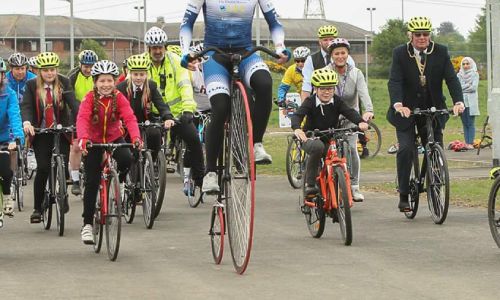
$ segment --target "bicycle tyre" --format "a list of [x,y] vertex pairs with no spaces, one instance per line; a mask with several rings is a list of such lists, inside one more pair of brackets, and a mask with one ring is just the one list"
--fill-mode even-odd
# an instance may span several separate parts
[[224,212],[223,207],[214,205],[212,209],[210,233],[210,236],[212,253],[215,264],[220,264],[223,258],[224,246],[225,225],[224,218]]
[[441,224],[446,220],[449,204],[449,173],[446,158],[442,147],[438,144],[433,144],[428,153],[427,164],[427,196],[429,209],[431,213],[431,217],[435,224]]
[[352,176],[349,174],[352,174],[352,158],[350,146],[347,140],[342,140],[341,143],[341,150],[339,154],[340,157],[345,158],[346,162],[346,165],[348,173],[351,177],[350,177],[352,180]]
[[64,207],[67,202],[67,189],[66,182],[64,165],[62,157],[56,157],[56,168],[55,185],[54,183],[56,197],[55,201],[56,213],[56,220],[58,231],[59,236],[64,236],[65,218]]
[[124,193],[121,197],[122,206],[122,210],[124,218],[127,224],[131,224],[135,217],[136,207],[137,205],[135,191],[135,185],[132,181],[130,177],[131,172],[136,172],[135,163],[133,163],[130,169],[125,178],[125,184]]
[[157,189],[156,189],[154,169],[153,160],[150,151],[144,151],[143,156],[143,180],[144,184],[143,188],[144,190],[142,194],[143,198],[142,197],[143,218],[147,229],[151,229],[153,227],[155,219],[155,212],[156,193]]
[[183,182],[184,176],[184,160],[186,149],[186,145],[184,141],[178,137],[179,141],[176,145],[177,146],[176,151],[176,159],[177,171],[180,176],[181,181]]
[[49,182],[47,181],[44,198],[42,202],[42,208],[41,206],[42,212],[42,223],[45,230],[49,230],[51,226],[52,216],[52,205],[48,188]]
[[188,181],[189,187],[190,185],[189,190],[193,192],[191,193],[190,194],[189,191],[187,196],[190,207],[195,208],[201,203],[203,199],[203,195],[201,192],[201,188],[196,186],[190,175]]
[[[17,160],[18,165],[12,181],[15,185],[14,195],[17,206],[19,212],[23,211],[24,205],[23,191],[22,186],[24,186],[25,177],[24,170],[24,163],[22,157],[19,157],[21,158]],[[18,153],[18,158],[20,154]]]
[[231,109],[229,135],[229,159],[225,161],[229,165],[228,197],[226,200],[226,213],[229,242],[234,266],[238,274],[244,274],[249,262],[253,239],[255,188],[255,165],[253,143],[253,132],[251,116],[248,100],[245,88],[241,82],[237,81],[233,86],[233,90],[231,98]]
[[158,190],[155,205],[155,213],[154,217],[156,218],[159,214],[161,210],[164,200],[165,193],[166,187],[167,172],[166,167],[167,164],[164,152],[159,150],[156,162],[158,171],[155,175],[157,182]]
[[369,156],[367,157],[371,158],[375,157],[379,152],[381,148],[382,142],[382,136],[381,132],[379,128],[373,121],[369,121],[370,129],[366,130],[364,134],[368,141],[367,143],[367,147],[369,152]]
[[293,189],[300,189],[303,184],[303,159],[304,155],[303,151],[300,146],[300,141],[294,138],[290,138],[288,144],[286,152],[286,171],[288,180]]
[[497,197],[500,186],[500,176],[497,176],[494,181],[490,190],[488,204],[488,221],[491,233],[494,240],[500,249],[500,201],[500,197]]
[[[314,198],[315,205],[314,207],[306,206],[303,203],[302,211],[305,217],[307,227],[309,232],[313,238],[319,238],[323,235],[325,226],[326,219],[325,212],[323,207],[324,203],[322,197],[319,195]],[[306,199],[305,188],[303,184],[302,199]]]
[[101,199],[103,199],[107,192],[106,182],[101,178],[99,190],[96,200],[93,221],[93,237],[94,243],[93,247],[95,253],[99,253],[101,249],[102,245],[103,237],[104,233],[103,226],[103,221],[101,203]]
[[121,231],[121,217],[120,196],[120,188],[118,176],[116,171],[112,170],[109,176],[107,194],[108,210],[105,219],[106,242],[107,246],[108,257],[111,261],[115,261],[118,255],[120,243]]
[[350,209],[351,203],[349,200],[349,195],[348,191],[350,187],[347,186],[347,182],[345,178],[345,174],[343,169],[339,166],[334,166],[334,175],[336,187],[331,186],[328,188],[330,192],[334,192],[336,196],[337,206],[337,215],[342,238],[346,246],[350,246],[352,242],[353,234],[351,216]]
[[417,215],[419,204],[420,187],[418,186],[422,184],[418,182],[420,177],[419,162],[418,153],[419,152],[415,151],[415,155],[412,164],[412,168],[410,172],[409,191],[409,205],[411,210],[408,212],[404,212],[405,216],[409,219],[413,219]]

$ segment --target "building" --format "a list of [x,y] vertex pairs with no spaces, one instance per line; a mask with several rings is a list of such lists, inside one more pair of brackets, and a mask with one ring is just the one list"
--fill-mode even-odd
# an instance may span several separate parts
[[[140,40],[142,51],[143,28],[144,24],[140,22],[87,19],[74,18],[74,27],[75,51],[79,52],[81,40],[90,39],[98,41],[104,48],[109,58],[117,62],[123,61],[126,57],[139,52],[138,44]],[[347,23],[318,19],[280,19],[286,34],[286,46],[293,49],[298,46],[308,46],[314,51],[318,49],[318,45],[316,32],[319,27],[327,24],[336,26],[341,36],[348,39],[352,44],[351,54],[355,60],[360,62],[364,62],[365,36],[369,36],[370,32]],[[12,15],[1,15],[0,22],[0,55],[8,56],[5,52],[19,51],[29,56],[36,55],[40,50],[39,23],[40,25],[40,16],[10,14]],[[63,16],[46,16],[46,51],[53,51],[59,54],[62,60],[68,62],[70,53],[70,18]],[[156,22],[148,22],[147,27],[156,26],[163,28],[166,32],[171,43],[178,43],[178,35],[180,23],[164,23],[160,17]],[[264,19],[260,19],[261,45],[272,45],[267,24]],[[195,23],[193,40],[202,40],[204,34],[202,21]],[[254,21],[253,40],[255,41],[257,21]],[[366,41],[371,44],[371,37]]]

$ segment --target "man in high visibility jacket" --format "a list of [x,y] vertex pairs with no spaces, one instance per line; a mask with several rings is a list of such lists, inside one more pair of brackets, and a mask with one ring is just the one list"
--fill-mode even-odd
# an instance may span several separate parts
[[[180,58],[177,54],[166,50],[167,36],[163,30],[157,27],[152,27],[145,34],[144,42],[148,47],[148,52],[152,60],[152,64],[149,70],[149,77],[156,82],[163,99],[169,106],[174,118],[180,119],[180,124],[176,124],[172,129],[172,134],[180,136],[185,142],[187,146],[186,153],[184,157],[185,175],[185,181],[184,190],[185,194],[191,193],[188,182],[187,183],[189,173],[192,169],[192,178],[195,182],[195,186],[201,186],[204,173],[204,162],[202,148],[197,131],[193,123],[193,118],[196,107],[196,103],[193,96],[193,89],[190,79],[188,70],[180,66]],[[153,107],[152,112],[157,113],[157,109]]]

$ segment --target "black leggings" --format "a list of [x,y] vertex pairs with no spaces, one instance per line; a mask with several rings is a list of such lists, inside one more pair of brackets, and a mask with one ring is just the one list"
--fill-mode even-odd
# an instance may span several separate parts
[[[40,211],[42,202],[44,197],[45,189],[50,172],[50,168],[51,158],[53,151],[54,134],[50,133],[43,134],[36,134],[33,140],[33,149],[37,163],[37,167],[34,182],[34,209]],[[60,152],[63,156],[66,175],[68,174],[68,164],[70,144],[68,140],[61,134],[60,141]]]
[[173,136],[179,136],[186,144],[186,150],[184,158],[184,167],[192,169],[192,176],[193,180],[197,181],[202,179],[204,175],[204,169],[203,153],[200,138],[199,140],[198,132],[192,121],[188,122],[183,120],[180,124],[175,125],[172,129]]
[[[268,70],[258,70],[250,77],[250,86],[254,92],[255,102],[250,100],[252,100],[251,95],[247,93],[249,100],[252,114],[253,130],[253,135],[254,143],[261,143],[267,126],[272,106],[272,79]],[[215,95],[210,98],[211,106],[211,120],[207,128],[206,152],[207,158],[207,172],[215,172],[216,168],[218,155],[222,147],[224,124],[229,113],[230,101],[229,95],[220,93]]]
[[13,172],[11,169],[11,162],[10,155],[7,153],[0,153],[0,178],[2,189],[4,195],[10,195],[10,189],[13,176]]
[[[101,167],[103,157],[104,149],[100,148],[89,148],[89,149],[84,165],[86,177],[85,180],[84,199],[84,211],[83,209],[84,224],[92,224],[98,190],[101,177],[102,168]],[[117,167],[121,178],[127,173],[133,160],[132,154],[129,148],[117,148],[113,153],[113,157],[117,163]],[[122,137],[117,140],[113,141],[113,143],[124,143],[125,141]]]

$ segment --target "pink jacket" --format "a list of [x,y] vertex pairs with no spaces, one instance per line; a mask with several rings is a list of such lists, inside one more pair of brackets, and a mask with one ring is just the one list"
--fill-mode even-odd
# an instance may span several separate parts
[[98,100],[98,106],[99,110],[98,114],[99,118],[97,124],[92,124],[93,107],[94,95],[92,90],[85,96],[80,105],[76,123],[77,131],[77,136],[81,139],[86,139],[94,143],[108,143],[113,142],[124,135],[125,131],[122,126],[120,120],[123,120],[133,141],[137,138],[140,138],[140,133],[135,115],[126,97],[118,91],[115,91],[116,94],[117,106],[116,110],[117,114],[115,122],[111,120],[112,108],[112,96],[102,97]]

